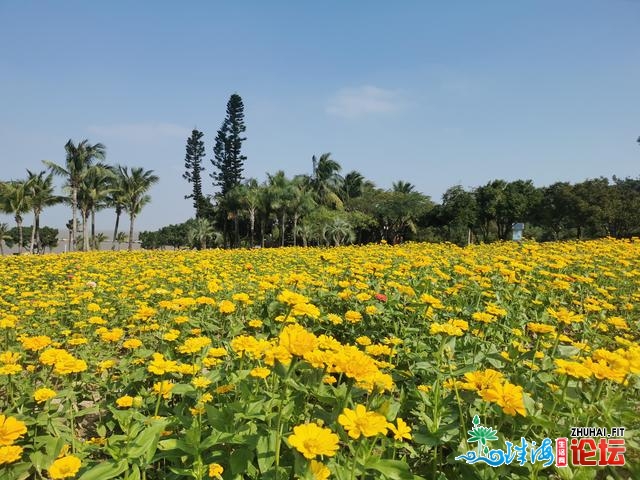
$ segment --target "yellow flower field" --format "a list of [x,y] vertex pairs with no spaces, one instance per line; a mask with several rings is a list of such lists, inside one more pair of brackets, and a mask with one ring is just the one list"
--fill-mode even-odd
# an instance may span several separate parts
[[[0,478],[163,479],[186,478],[260,479],[561,478],[640,478],[638,447],[640,420],[640,241],[607,241],[537,244],[506,243],[459,248],[452,245],[416,244],[311,249],[103,252],[1,258],[0,265]],[[541,463],[513,463],[495,469],[483,464],[469,465],[454,458],[476,447],[466,442],[474,415],[499,432],[498,449],[508,440],[570,437],[571,426],[627,427],[625,467],[543,467]]]

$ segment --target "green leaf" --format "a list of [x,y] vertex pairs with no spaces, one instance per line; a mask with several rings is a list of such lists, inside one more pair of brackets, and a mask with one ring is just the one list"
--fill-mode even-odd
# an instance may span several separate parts
[[192,385],[188,384],[179,384],[181,383],[174,385],[171,391],[172,394],[185,394],[195,392],[195,388]]
[[128,463],[125,459],[117,463],[112,460],[108,460],[97,465],[83,474],[78,480],[106,480],[114,478],[125,472],[128,468]]
[[263,475],[275,462],[276,438],[276,431],[270,431],[268,436],[264,435],[259,437],[257,443],[256,448],[258,467]]
[[131,472],[127,475],[125,476],[125,480],[140,480],[141,478],[141,473],[139,468],[137,465],[133,465]]
[[150,463],[154,456],[161,433],[164,429],[166,424],[165,422],[156,422],[143,430],[132,443],[127,452],[128,458],[135,460],[140,458],[144,459],[144,466]]
[[201,442],[200,449],[204,450],[208,449],[220,443],[224,443],[230,441],[234,437],[235,433],[227,433],[223,432],[213,431],[210,435]]
[[414,475],[410,472],[408,465],[404,462],[397,460],[382,460],[373,458],[368,461],[365,466],[366,468],[375,470],[381,473],[386,477],[392,480],[416,480],[421,478]]
[[253,452],[245,448],[241,448],[236,450],[231,454],[230,461],[230,468],[232,474],[237,475],[244,473],[246,471],[253,456]]
[[101,424],[102,425],[98,425],[96,429],[96,433],[101,437],[103,438],[106,437],[107,430],[106,429],[105,425]]

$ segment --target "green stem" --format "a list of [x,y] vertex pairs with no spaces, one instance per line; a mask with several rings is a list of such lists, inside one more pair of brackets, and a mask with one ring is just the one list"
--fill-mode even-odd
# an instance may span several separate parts
[[[162,396],[162,392],[160,390],[158,393],[158,397],[156,403],[154,413],[154,417],[156,417],[158,416],[160,404]],[[162,390],[162,388],[159,389]]]
[[282,414],[284,403],[288,393],[288,386],[287,381],[291,374],[297,361],[292,360],[287,372],[283,381],[284,385],[282,396],[280,399],[280,407],[278,413],[276,428],[275,463],[276,474],[276,478],[279,473],[280,455],[281,446],[282,430],[283,426],[282,421]]

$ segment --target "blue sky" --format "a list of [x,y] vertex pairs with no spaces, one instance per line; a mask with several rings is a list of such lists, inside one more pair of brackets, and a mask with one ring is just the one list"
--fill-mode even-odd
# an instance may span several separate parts
[[[228,96],[237,91],[245,101],[247,175],[263,180],[266,173],[282,169],[289,175],[310,172],[312,155],[330,151],[346,172],[355,169],[385,189],[395,180],[407,180],[437,201],[450,185],[477,186],[495,178],[533,180],[536,185],[613,175],[638,177],[640,169],[640,75],[640,0],[463,1],[175,2],[0,1],[0,179],[24,177],[26,168],[40,170],[42,159],[64,162],[64,144],[69,138],[106,144],[109,162],[154,169],[162,180],[152,191],[153,203],[142,212],[137,224],[144,230],[182,221],[193,215],[190,202],[182,198],[190,189],[182,177],[185,142],[193,126],[204,131],[208,158],[212,158],[213,138],[222,121]],[[60,227],[71,215],[64,206],[46,210],[42,223]],[[111,229],[113,212],[98,214],[99,229]],[[206,193],[214,193],[207,176]]]

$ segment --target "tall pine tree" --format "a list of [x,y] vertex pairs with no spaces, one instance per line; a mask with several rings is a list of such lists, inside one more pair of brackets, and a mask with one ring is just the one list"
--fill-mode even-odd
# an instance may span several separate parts
[[220,188],[219,197],[221,219],[226,246],[228,237],[228,221],[230,216],[234,219],[235,241],[235,246],[239,244],[238,223],[238,214],[230,208],[229,193],[236,187],[240,185],[243,178],[244,162],[247,157],[241,154],[242,142],[247,138],[242,136],[246,129],[244,122],[244,107],[241,97],[237,94],[232,94],[227,104],[225,120],[217,133],[214,149],[214,157],[211,161],[216,170],[211,175],[214,185]]
[[182,177],[193,185],[192,194],[185,196],[185,199],[193,198],[193,205],[196,212],[196,218],[200,218],[204,216],[205,204],[206,203],[202,192],[202,184],[201,173],[204,169],[202,162],[205,156],[205,146],[202,138],[204,133],[194,128],[191,135],[187,140],[185,160],[185,172]]

